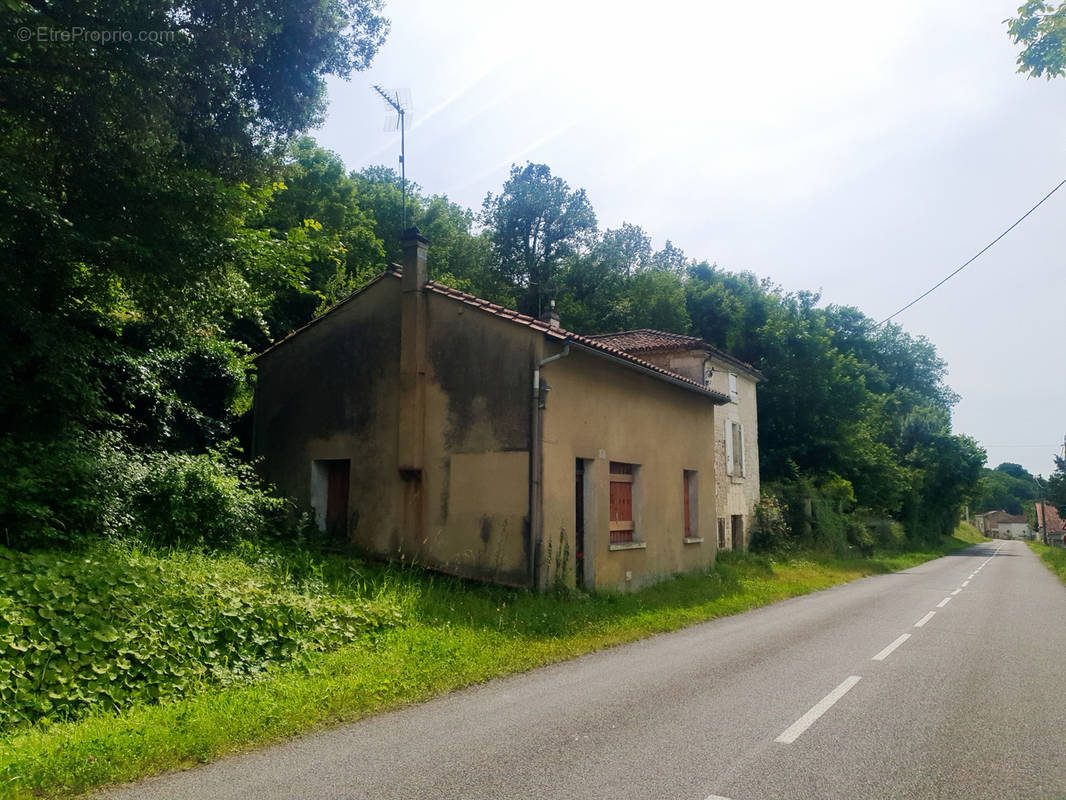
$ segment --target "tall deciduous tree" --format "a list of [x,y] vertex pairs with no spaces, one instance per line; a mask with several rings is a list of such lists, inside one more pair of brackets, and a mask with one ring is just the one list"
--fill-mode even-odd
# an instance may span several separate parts
[[523,289],[519,302],[519,310],[539,317],[546,300],[558,291],[557,276],[561,265],[569,258],[588,248],[596,229],[596,217],[584,189],[572,190],[564,180],[552,175],[549,166],[528,163],[524,166],[512,166],[509,178],[498,196],[488,193],[482,207],[482,223],[490,230],[496,265],[502,277]]

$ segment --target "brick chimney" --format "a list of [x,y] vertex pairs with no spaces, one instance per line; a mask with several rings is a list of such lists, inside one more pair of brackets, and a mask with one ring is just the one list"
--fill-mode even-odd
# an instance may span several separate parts
[[548,323],[551,328],[556,329],[560,328],[560,317],[555,308],[555,301],[554,299],[550,301],[550,306],[549,310],[541,314],[540,320]]
[[427,321],[425,287],[427,280],[426,256],[429,241],[421,236],[416,227],[405,230],[402,242],[403,249],[401,289],[400,397],[399,412],[398,468],[405,478],[420,478],[424,459],[426,352]]

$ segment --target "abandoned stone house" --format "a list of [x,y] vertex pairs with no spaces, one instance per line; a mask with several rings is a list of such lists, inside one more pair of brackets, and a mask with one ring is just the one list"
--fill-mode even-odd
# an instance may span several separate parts
[[556,317],[542,322],[426,279],[426,241],[412,231],[404,244],[404,267],[388,269],[351,297],[259,355],[252,445],[265,475],[290,496],[313,508],[320,525],[370,553],[405,559],[457,575],[511,585],[543,588],[557,581],[588,588],[633,588],[672,574],[708,567],[720,547],[744,547],[753,501],[759,496],[755,370],[696,339],[647,330],[591,338],[563,330]]

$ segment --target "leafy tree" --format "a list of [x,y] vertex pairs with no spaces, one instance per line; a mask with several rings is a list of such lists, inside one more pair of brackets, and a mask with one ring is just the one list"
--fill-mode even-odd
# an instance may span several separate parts
[[1056,456],[1055,461],[1057,467],[1047,481],[1046,496],[1047,501],[1057,507],[1061,515],[1066,519],[1066,459]]
[[[6,189],[0,196],[0,264],[5,278],[0,314],[6,322],[0,342],[9,359],[4,376],[20,389],[0,397],[3,416],[23,429],[81,417],[99,405],[98,361],[112,344],[120,345],[128,321],[151,320],[154,336],[173,343],[245,293],[239,275],[250,254],[241,228],[265,198],[246,184],[262,184],[269,156],[287,137],[322,118],[326,74],[345,75],[368,64],[388,29],[375,0],[238,3],[171,2],[140,4],[109,0],[87,9],[79,2],[18,3],[8,21],[31,31],[72,28],[168,32],[171,41],[134,37],[104,45],[85,37],[62,41],[6,37],[1,47],[0,162]],[[41,343],[70,343],[42,351]],[[19,402],[26,397],[40,398],[28,407]]]
[[[427,268],[432,279],[463,289],[472,291],[488,299],[513,303],[513,294],[490,266],[491,244],[488,237],[474,232],[475,214],[441,195],[427,196],[418,185],[409,181],[407,185],[407,224],[416,226],[429,241]],[[391,168],[376,165],[352,174],[358,203],[374,217],[376,233],[384,248],[384,258],[379,264],[398,263],[402,260],[402,198],[400,178]]]
[[903,520],[912,539],[929,539],[939,535],[950,535],[957,524],[963,505],[970,500],[977,484],[987,454],[971,437],[951,434],[950,415],[942,409],[926,407],[911,414],[905,422],[903,437],[903,449],[907,463],[918,470],[919,479],[904,505]]
[[691,325],[686,302],[685,284],[681,273],[667,269],[653,252],[650,237],[638,226],[624,222],[620,229],[609,229],[594,239],[587,252],[575,254],[560,269],[557,280],[558,309],[566,327],[579,332],[595,333],[647,327],[685,333]]
[[1024,45],[1017,59],[1018,71],[1034,77],[1044,77],[1049,80],[1066,74],[1066,2],[1057,6],[1036,0],[1027,0],[1018,10],[1018,17],[1006,19],[1009,34],[1015,44]]
[[974,499],[974,505],[977,513],[993,510],[1004,510],[1010,514],[1019,515],[1027,512],[1041,492],[1041,481],[1019,465],[1012,463],[1004,463],[992,470],[988,469],[982,470],[978,491]]
[[[34,34],[24,43],[11,34],[0,43],[0,257],[0,423],[5,461],[28,461],[41,446],[86,452],[102,430],[118,430],[140,442],[190,448],[217,439],[240,404],[232,375],[244,370],[242,347],[226,335],[237,319],[256,319],[263,306],[262,285],[299,279],[309,257],[309,233],[302,227],[273,236],[256,226],[273,193],[272,173],[287,141],[322,117],[326,75],[344,75],[367,66],[388,30],[377,0],[331,0],[137,3],[109,0],[93,3],[8,1],[8,29],[132,31],[131,37],[103,43],[86,35],[54,40]],[[26,518],[20,507],[0,506],[0,527],[18,531]],[[168,409],[164,431],[149,432],[160,409]],[[86,498],[54,497],[70,511]],[[141,31],[163,31],[165,36],[138,36]]]
[[487,194],[482,208],[481,221],[490,231],[496,268],[503,279],[524,290],[518,299],[519,310],[537,317],[543,311],[546,299],[558,293],[558,271],[567,259],[586,250],[596,229],[596,216],[583,189],[573,190],[546,165],[528,163],[523,167],[514,165],[499,195]]
[[681,249],[674,245],[668,239],[663,249],[655,253],[653,263],[657,269],[669,271],[679,274],[683,274],[690,265],[689,261]]
[[252,332],[247,324],[237,326],[233,333],[254,348],[260,348],[268,341],[304,324],[316,314],[347,296],[380,270],[384,259],[384,247],[375,230],[375,220],[358,202],[355,183],[346,173],[343,162],[337,155],[320,147],[308,136],[293,142],[274,193],[257,225],[268,231],[271,240],[285,239],[299,234],[306,244],[305,258],[300,269],[268,276],[258,282],[263,308],[262,324]]
[[624,221],[621,228],[605,230],[594,247],[596,258],[610,271],[629,276],[652,265],[653,257],[651,239],[641,227]]

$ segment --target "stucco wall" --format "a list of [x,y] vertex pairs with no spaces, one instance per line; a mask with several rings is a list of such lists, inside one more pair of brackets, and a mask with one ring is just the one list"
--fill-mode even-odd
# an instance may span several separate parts
[[529,458],[534,332],[433,293],[428,294],[428,373],[426,423],[426,465],[424,483],[427,506],[427,529],[416,555],[420,560],[458,574],[518,585],[528,585]]
[[399,280],[387,276],[327,316],[259,358],[253,440],[255,454],[263,456],[262,474],[307,508],[310,503],[312,462],[317,459],[351,459],[348,511],[348,535],[360,546],[375,552],[396,552],[401,546],[404,484],[396,470],[399,378],[400,296]]
[[426,352],[424,460],[421,476],[403,478],[398,468],[400,389],[401,285],[397,278],[387,275],[352,300],[259,359],[255,423],[255,452],[264,457],[263,474],[305,507],[310,503],[312,462],[317,459],[351,459],[348,536],[357,547],[393,558],[401,557],[459,575],[528,586],[529,458],[533,332],[427,292],[425,322]]
[[[713,562],[715,554],[714,442],[714,403],[708,398],[616,365],[575,348],[570,355],[544,366],[543,376],[550,386],[543,418],[543,456],[544,519],[541,582],[549,585],[563,569],[566,583],[575,581],[576,459],[587,459],[585,535],[586,584],[601,588],[633,588],[672,574],[705,567]],[[633,500],[638,540],[644,543],[644,549],[611,549],[609,542],[609,464],[612,460],[639,465],[639,489]],[[704,542],[685,544],[683,526],[683,470],[698,471],[697,534]]]
[[996,522],[991,529],[991,534],[993,538],[1030,538],[1030,530],[1028,523],[1002,522]]

